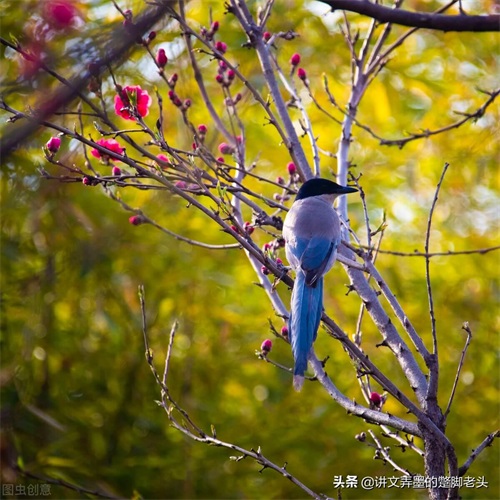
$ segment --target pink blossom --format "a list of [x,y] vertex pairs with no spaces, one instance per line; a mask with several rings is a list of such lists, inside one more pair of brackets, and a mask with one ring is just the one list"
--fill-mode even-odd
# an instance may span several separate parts
[[287,326],[283,326],[281,329],[281,335],[286,338],[288,338],[289,332],[288,328]]
[[303,68],[299,68],[297,71],[297,74],[298,78],[304,81],[305,81],[307,77],[307,73],[306,72]]
[[61,139],[56,136],[52,136],[46,144],[46,147],[49,152],[54,154],[57,153],[60,148],[61,144]]
[[[120,146],[120,145],[116,140],[112,139],[100,139],[95,142],[99,145],[106,148],[115,153],[119,154],[123,154],[124,148]],[[94,157],[105,160],[118,161],[120,161],[105,154],[94,148],[91,151],[91,153]]]
[[114,166],[112,169],[112,175],[115,176],[120,176],[121,174],[121,169],[118,167]]
[[200,134],[206,134],[208,129],[207,130],[207,126],[205,124],[201,124],[198,126],[198,130]]
[[147,116],[152,100],[147,91],[142,89],[140,86],[127,86],[122,89],[120,93],[115,96],[115,113],[123,118],[127,120],[136,120],[129,112],[131,107],[135,108],[138,114],[142,117]]
[[44,4],[43,15],[44,19],[56,29],[64,29],[71,26],[78,12],[72,0],[50,0]]

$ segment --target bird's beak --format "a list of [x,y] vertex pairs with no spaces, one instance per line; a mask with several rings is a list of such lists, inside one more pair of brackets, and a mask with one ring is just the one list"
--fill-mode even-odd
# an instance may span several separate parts
[[342,186],[338,194],[344,194],[353,193],[358,191],[358,189],[348,186]]

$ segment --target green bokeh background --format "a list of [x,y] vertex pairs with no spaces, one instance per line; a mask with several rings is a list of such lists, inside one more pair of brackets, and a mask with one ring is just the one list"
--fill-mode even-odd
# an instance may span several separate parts
[[[249,460],[230,461],[231,451],[193,442],[169,426],[168,418],[155,401],[161,397],[144,356],[138,285],[145,285],[149,337],[158,370],[162,368],[172,322],[179,320],[170,376],[172,394],[205,432],[215,425],[218,439],[261,452],[317,492],[335,497],[334,476],[399,476],[373,456],[373,450],[353,437],[371,427],[400,465],[415,473],[424,473],[420,458],[382,436],[379,429],[345,413],[317,384],[308,383],[299,395],[292,390],[290,376],[254,356],[262,341],[270,336],[268,320],[282,327],[241,250],[211,251],[175,240],[147,225],[135,227],[128,223],[129,214],[99,188],[42,180],[36,168],[46,166],[41,149],[52,133],[41,129],[1,164],[1,328],[2,483],[33,484],[36,480],[16,475],[10,464],[18,462],[29,471],[123,497],[170,498],[304,498],[304,492],[279,475]],[[498,245],[498,105],[494,103],[482,118],[442,135],[409,143],[402,149],[380,145],[371,135],[356,126],[350,157],[365,191],[373,229],[388,215],[382,249],[409,252],[423,249],[428,214],[444,162],[450,163],[433,220],[431,251],[440,252],[479,249]],[[498,286],[499,252],[432,258],[431,271],[440,350],[440,402],[445,409],[466,337],[460,326],[467,320],[474,331],[446,431],[462,464],[473,448],[498,426]],[[399,138],[410,132],[443,127],[461,118],[453,111],[473,112],[488,98],[477,89],[493,90],[498,72],[498,37],[494,34],[446,34],[421,31],[409,38],[369,89],[359,109],[358,119],[383,138]],[[277,57],[285,69],[291,54],[299,51],[315,97],[331,114],[342,116],[329,104],[321,82],[324,74],[337,101],[344,106],[349,95],[350,56],[338,25],[317,13],[318,3],[277,1],[267,29],[272,32],[294,30],[301,36],[292,42],[278,41]],[[211,243],[231,243],[231,238],[181,199],[166,193],[123,189],[120,196],[175,233]],[[427,345],[431,346],[424,259],[381,254],[376,264]],[[119,17],[109,1],[77,2],[85,23],[51,41],[52,66],[68,77],[87,59],[74,48],[80,43],[97,44]],[[257,160],[256,174],[271,179],[286,175],[287,151],[257,105],[247,94],[239,107],[246,130],[249,161]],[[188,11],[194,27],[209,24],[209,12],[222,23],[219,38],[227,43],[229,56],[264,96],[268,93],[254,52],[241,46],[246,39],[219,2],[189,2]],[[154,48],[165,47],[170,59],[167,71],[179,73],[178,94],[192,99],[191,121],[209,125],[207,140],[214,150],[223,139],[212,126],[198,93],[176,25],[166,22],[158,28]],[[163,93],[168,141],[188,150],[191,139],[144,51],[138,46],[116,73],[123,84],[139,84],[153,94],[154,85]],[[2,88],[8,104],[19,109],[37,105],[54,82],[42,73],[29,81],[18,79],[19,60],[2,46]],[[360,304],[355,294],[346,295],[348,278],[338,265],[326,278],[325,310],[350,334],[354,333]],[[320,357],[331,356],[326,369],[336,384],[349,398],[363,401],[353,366],[339,344],[320,332],[314,348]],[[497,444],[481,454],[468,473],[488,480],[488,489],[462,489],[462,498],[499,498],[499,457]],[[376,345],[381,339],[368,316],[362,323],[363,348],[384,372],[412,398],[410,389],[392,355]],[[1,15],[2,36],[26,40],[27,27],[36,20],[40,2],[9,2]],[[303,91],[320,148],[335,153],[341,128],[313,106]],[[342,498],[426,498],[425,492],[385,489],[368,491],[343,489]],[[222,96],[214,81],[215,63],[200,55],[200,61],[217,109],[223,111]],[[352,197],[349,213],[352,227],[367,241],[361,202]],[[83,166],[82,152],[73,142],[63,139],[60,158]],[[271,358],[288,366],[293,364],[288,344],[275,340]],[[80,498],[82,494],[52,484],[52,498]],[[248,186],[272,198],[273,188],[269,185],[251,180]],[[363,38],[369,23],[365,18],[348,15]],[[385,410],[407,419],[404,409],[389,398]],[[322,156],[323,176],[336,169],[335,159]],[[432,10],[442,3],[414,1],[413,9]],[[131,1],[119,5],[139,13],[144,3]],[[146,121],[153,127],[159,112],[155,103]],[[252,235],[260,246],[270,239],[263,231]],[[2,136],[13,127],[2,112]],[[68,116],[56,119],[71,128],[75,118]],[[277,291],[286,302],[290,292],[281,284]],[[390,43],[405,31],[394,28]],[[94,169],[107,169],[92,157]],[[111,87],[104,97],[112,107]]]

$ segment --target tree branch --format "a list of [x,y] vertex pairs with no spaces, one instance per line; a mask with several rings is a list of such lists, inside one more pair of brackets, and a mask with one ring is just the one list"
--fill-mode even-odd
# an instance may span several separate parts
[[345,10],[367,16],[377,20],[382,24],[389,23],[412,27],[449,32],[495,32],[500,31],[500,15],[450,15],[436,14],[421,12],[414,12],[387,7],[364,0],[320,0],[324,3],[332,7],[332,10]]
[[495,438],[498,438],[500,435],[500,431],[498,430],[489,434],[477,448],[473,449],[471,454],[464,464],[458,469],[458,473],[460,477],[464,476],[467,471],[471,465],[482,451],[487,447],[491,446]]

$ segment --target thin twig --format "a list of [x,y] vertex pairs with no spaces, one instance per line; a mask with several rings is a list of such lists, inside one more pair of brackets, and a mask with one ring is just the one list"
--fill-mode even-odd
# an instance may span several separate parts
[[[323,495],[317,494],[294,476],[286,470],[286,465],[281,467],[277,465],[263,455],[259,446],[257,450],[252,449],[248,450],[237,445],[217,439],[215,429],[212,425],[211,435],[205,432],[193,422],[189,415],[172,397],[168,388],[168,377],[175,336],[179,323],[175,321],[171,328],[167,353],[165,360],[165,365],[162,379],[160,378],[153,363],[153,356],[147,339],[146,318],[145,311],[144,290],[141,285],[139,292],[141,304],[143,327],[144,340],[146,348],[147,360],[156,381],[161,389],[162,401],[161,405],[165,410],[169,420],[176,429],[195,441],[209,445],[227,448],[240,454],[240,456],[232,456],[230,460],[239,461],[245,458],[251,458],[259,464],[263,466],[263,470],[267,468],[274,470],[300,488],[306,493],[317,500],[328,498]],[[178,411],[184,420],[184,422],[179,422],[173,412],[174,408]]]
[[467,337],[464,348],[463,348],[460,359],[452,389],[445,413],[444,414],[445,421],[450,411],[461,372],[464,362],[466,353],[471,341],[472,337],[472,332],[468,322],[465,322],[461,328],[467,333]]
[[370,429],[367,429],[369,433],[376,445],[375,459],[381,459],[385,462],[391,464],[394,469],[400,472],[404,475],[409,476],[413,475],[408,470],[401,467],[392,459],[389,453],[389,447],[383,447],[380,441],[376,436],[374,432]]
[[395,440],[399,443],[398,447],[400,447],[404,452],[406,448],[410,449],[422,457],[425,457],[425,452],[413,443],[413,438],[406,435],[406,439],[402,438],[399,433],[390,429],[384,425],[380,425],[385,437],[389,437]]
[[[428,252],[430,253],[416,251],[412,252],[404,252],[389,250],[385,250],[381,249],[377,250],[378,253],[383,254],[406,257],[423,257],[430,258],[440,256],[454,256],[476,254],[484,254],[488,253],[492,251],[500,250],[500,246],[493,246],[479,249],[471,250],[456,251],[438,252]],[[362,245],[359,247],[370,251],[370,247],[367,245]]]
[[[123,497],[117,497],[100,491],[87,489],[69,482],[62,479],[58,479],[38,474],[28,471],[16,464],[11,465],[15,471],[24,476],[30,478],[46,483],[63,487],[79,493],[83,495],[90,495],[94,497],[110,499],[118,499]],[[50,492],[49,495],[53,495]]]
[[[430,257],[425,257],[425,269],[427,289],[429,307],[429,311],[431,322],[431,331],[433,342],[433,354],[435,362],[432,363],[430,367],[428,392],[427,399],[435,399],[437,395],[439,368],[437,361],[438,357],[438,344],[436,328],[436,319],[435,315],[430,273]],[[424,248],[426,254],[429,254],[429,250],[431,230],[433,214],[438,200],[440,189],[444,180],[444,177],[450,164],[445,163],[434,196],[429,214],[426,231]]]
[[470,467],[472,463],[476,460],[480,453],[486,448],[492,445],[494,439],[500,437],[500,429],[489,434],[477,448],[473,449],[472,453],[465,462],[458,470],[458,476],[463,477]]

